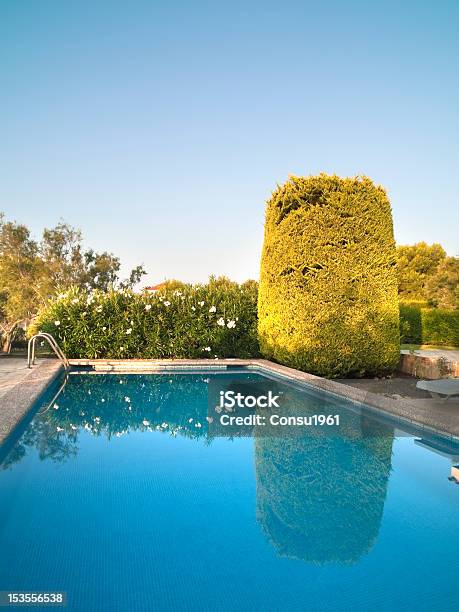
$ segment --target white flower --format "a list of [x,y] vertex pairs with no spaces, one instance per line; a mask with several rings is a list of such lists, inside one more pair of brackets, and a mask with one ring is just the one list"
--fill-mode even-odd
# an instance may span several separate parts
[[79,299],[77,298],[75,298],[71,300],[72,304],[77,304],[79,301]]
[[194,306],[191,306],[191,310],[194,311],[196,310]]
[[198,306],[202,306],[200,307],[204,306],[204,303],[206,302],[202,301],[197,303],[200,305]]
[[236,324],[235,320],[230,320],[229,322],[228,320],[227,327],[230,329],[234,328],[236,325]]
[[76,426],[72,424],[70,426],[73,431],[76,431],[77,430],[77,426]]
[[151,304],[146,304],[145,306],[145,310],[147,311],[151,310],[151,306],[152,308]]
[[57,425],[56,430],[57,432],[61,432],[64,431],[64,428],[62,428],[58,426]]
[[175,290],[173,294],[175,295],[173,296],[181,296],[182,294],[179,290]]
[[225,325],[225,321],[223,317],[221,317],[217,320],[217,324],[220,326],[224,327]]
[[168,301],[164,301],[164,304],[166,307],[170,305],[170,302]]
[[191,418],[187,421],[190,423],[194,422],[193,421],[193,418]]
[[126,334],[129,335],[132,333],[132,328],[128,328],[126,331]]
[[96,312],[100,313],[101,311],[102,313],[102,307],[101,305],[96,308]]
[[151,423],[147,420],[145,418],[142,422],[143,425],[145,426],[149,426],[150,424]]
[[211,306],[210,310],[209,308],[209,313],[214,313],[216,312],[216,308],[215,306]]
[[57,410],[59,409],[59,406],[56,402],[54,405],[54,409]]
[[124,401],[128,403],[130,403],[131,400],[130,399],[128,396],[125,396]]
[[211,351],[211,347],[205,347],[201,350],[209,352]]
[[103,326],[102,329],[104,331],[106,331],[107,327],[106,329],[106,326]]
[[55,320],[57,321],[54,321],[55,326],[58,326],[56,327],[60,326],[61,322],[59,320]]

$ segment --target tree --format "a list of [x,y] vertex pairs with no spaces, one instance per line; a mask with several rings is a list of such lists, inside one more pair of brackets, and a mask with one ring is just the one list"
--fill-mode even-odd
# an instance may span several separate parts
[[435,275],[438,266],[446,257],[446,253],[440,244],[436,243],[429,245],[424,242],[420,242],[413,245],[401,245],[397,247],[397,267],[399,294],[402,299],[407,300],[422,300],[426,299],[425,290],[426,283],[431,276]]
[[[105,291],[110,287],[115,285],[118,279],[118,273],[120,269],[120,262],[119,258],[108,252],[96,253],[91,249],[84,253],[84,270],[80,278],[79,285],[85,285],[91,289],[99,289]],[[134,271],[131,272],[131,276],[134,272]],[[141,268],[144,275],[143,268]],[[139,278],[137,282],[141,279]]]
[[40,243],[32,239],[28,228],[24,225],[4,220],[4,215],[0,213],[0,329],[2,337],[2,352],[9,352],[13,338],[18,326],[25,324],[34,317],[38,310],[51,296],[72,286],[76,286],[86,289],[99,289],[104,291],[116,286],[132,288],[140,281],[145,272],[142,266],[135,267],[124,281],[119,279],[120,259],[109,252],[96,253],[93,249],[83,250],[81,231],[61,221],[53,229],[44,229]]
[[427,279],[425,286],[425,296],[430,305],[440,308],[455,309],[459,309],[459,258],[453,257],[447,257],[439,263],[434,274]]

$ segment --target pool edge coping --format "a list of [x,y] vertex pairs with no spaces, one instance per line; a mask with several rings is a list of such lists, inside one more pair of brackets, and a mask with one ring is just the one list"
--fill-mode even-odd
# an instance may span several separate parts
[[36,401],[53,382],[63,370],[61,363],[53,359],[47,359],[35,366],[20,380],[0,398],[0,446],[7,441],[10,436],[20,425],[27,416]]

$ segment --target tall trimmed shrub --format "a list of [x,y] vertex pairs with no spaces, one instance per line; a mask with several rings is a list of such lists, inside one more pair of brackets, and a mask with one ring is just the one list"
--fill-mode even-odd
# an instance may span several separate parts
[[260,347],[263,355],[289,366],[328,377],[386,373],[395,369],[399,359],[399,318],[396,270],[396,256],[390,203],[384,189],[375,185],[368,177],[344,178],[322,174],[314,177],[292,177],[275,191],[267,204],[264,243],[262,255],[258,306]]

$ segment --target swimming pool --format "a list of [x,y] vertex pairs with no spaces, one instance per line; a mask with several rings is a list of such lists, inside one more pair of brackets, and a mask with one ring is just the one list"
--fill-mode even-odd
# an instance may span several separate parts
[[[51,402],[60,384],[59,380],[37,401],[28,419],[0,449],[0,591],[66,591],[69,610],[405,610],[448,611],[459,608],[459,486],[448,480],[452,463],[459,463],[459,446],[447,440],[405,430],[358,405],[306,387],[300,387],[253,372],[236,370],[149,374],[106,374],[72,373],[58,397]],[[279,407],[231,410],[220,408],[221,391],[244,395],[277,394]],[[268,418],[274,413],[293,416],[339,416],[333,423],[278,427]],[[222,414],[247,416],[254,413],[267,417],[266,423],[220,425]]]

